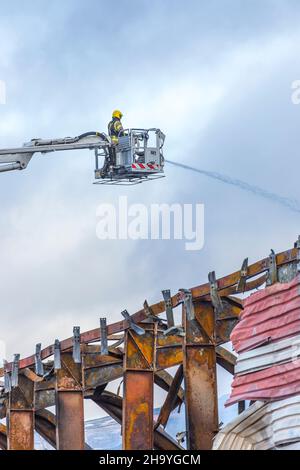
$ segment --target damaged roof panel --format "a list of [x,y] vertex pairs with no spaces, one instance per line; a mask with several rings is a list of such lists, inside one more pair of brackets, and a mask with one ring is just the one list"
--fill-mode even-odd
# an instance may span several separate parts
[[291,337],[245,352],[239,354],[235,368],[235,373],[239,375],[246,374],[270,367],[276,364],[280,364],[290,362],[295,359],[300,355],[300,335]]
[[235,376],[232,385],[232,392],[230,397],[226,404],[226,406],[233,404],[239,401],[248,400],[275,400],[300,394],[300,358],[291,362],[273,366],[263,370],[239,376],[240,375]]
[[252,450],[291,449],[300,450],[300,395],[287,399],[269,403],[258,401],[250,407],[222,429],[217,435],[214,441],[213,450]]
[[264,344],[300,334],[300,276],[298,275],[293,281],[283,284],[277,283],[251,295],[244,303],[244,309],[239,323],[234,329],[231,335],[231,339],[234,348],[238,353],[252,349]]

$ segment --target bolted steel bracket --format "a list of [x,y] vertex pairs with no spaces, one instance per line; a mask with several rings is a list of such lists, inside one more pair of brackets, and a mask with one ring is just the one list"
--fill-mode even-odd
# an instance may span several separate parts
[[12,387],[11,386],[11,375],[7,370],[7,361],[5,360],[3,361],[4,373],[4,392],[7,393],[11,392]]
[[186,312],[187,318],[190,322],[191,321],[195,319],[195,313],[193,301],[192,294],[191,290],[184,289],[180,289],[180,291],[182,294],[182,298]]
[[173,326],[169,328],[163,332],[163,335],[166,336],[174,335],[184,337],[185,335],[185,333],[183,327],[180,325],[176,325],[178,326]]
[[137,334],[141,336],[145,334],[145,330],[136,324],[133,320],[126,309],[121,312],[121,314],[124,318],[129,324],[129,328],[133,330]]
[[248,258],[247,258],[243,260],[242,266],[240,272],[240,279],[237,285],[236,291],[240,293],[244,293],[245,291],[246,284],[248,272]]
[[57,370],[61,369],[61,355],[60,346],[60,342],[57,338],[55,341],[54,348],[54,369]]
[[211,299],[216,315],[218,315],[222,313],[224,309],[224,307],[220,296],[218,290],[218,284],[216,278],[215,271],[211,271],[208,276],[210,287],[210,293]]
[[12,367],[11,380],[11,387],[13,388],[18,386],[19,365],[20,358],[20,354],[14,354],[14,358]]
[[81,363],[81,359],[80,340],[80,327],[76,326],[74,327],[73,328],[73,354],[72,352],[73,359],[75,363],[79,364]]
[[37,343],[39,344],[36,344],[35,361],[35,373],[40,376],[43,376],[44,374],[44,369],[41,357],[41,343]]
[[272,248],[270,255],[269,254],[268,270],[268,274],[266,282],[266,285],[269,286],[277,282],[278,281],[277,268],[276,255],[273,249]]
[[163,323],[162,319],[157,316],[153,314],[152,310],[147,301],[148,300],[145,300],[143,305],[145,314],[147,318],[148,319],[153,322],[155,322],[161,325],[163,324]]
[[168,329],[169,329],[175,326],[173,311],[171,296],[171,294],[170,290],[163,290],[162,293],[164,299],[165,305],[165,310],[166,312]]
[[101,355],[108,355],[108,347],[107,328],[107,322],[106,318],[100,318],[100,326],[101,344],[101,349],[100,351]]

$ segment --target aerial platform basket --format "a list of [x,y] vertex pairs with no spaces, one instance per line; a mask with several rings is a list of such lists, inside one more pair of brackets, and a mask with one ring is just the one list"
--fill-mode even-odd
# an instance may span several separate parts
[[151,129],[129,129],[124,131],[124,135],[120,136],[118,140],[118,145],[110,147],[110,163],[105,169],[99,165],[99,161],[100,157],[108,158],[103,153],[102,149],[95,149],[96,164],[95,175],[95,184],[122,185],[129,185],[136,184],[164,177],[164,165],[163,148],[165,136],[160,129],[153,128]]

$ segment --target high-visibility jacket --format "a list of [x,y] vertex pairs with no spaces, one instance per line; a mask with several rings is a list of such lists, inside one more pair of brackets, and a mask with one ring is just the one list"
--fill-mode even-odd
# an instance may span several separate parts
[[124,134],[123,129],[122,123],[121,123],[120,119],[116,118],[114,118],[109,122],[108,127],[108,131],[109,135],[111,138],[112,142],[117,144],[118,142],[118,137],[122,136]]

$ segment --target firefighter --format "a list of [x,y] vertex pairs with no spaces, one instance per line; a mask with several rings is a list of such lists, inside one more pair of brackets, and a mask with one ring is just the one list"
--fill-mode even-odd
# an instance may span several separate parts
[[107,166],[116,164],[116,146],[118,145],[119,137],[124,135],[123,127],[121,121],[121,120],[123,116],[122,112],[119,110],[114,110],[112,114],[112,120],[109,122],[108,127],[108,132],[111,139],[112,147],[111,147],[109,152],[110,154],[109,158],[110,162]]
[[121,121],[123,115],[121,111],[115,110],[112,114],[112,119],[108,125],[108,132],[111,139],[112,146],[109,149],[109,157],[105,160],[104,165],[101,171],[101,176],[104,177],[106,176],[110,166],[114,166],[116,163],[116,147],[118,144],[118,138],[124,134],[123,127]]
[[112,114],[112,120],[109,122],[108,127],[108,132],[110,137],[113,144],[113,145],[117,145],[118,143],[118,137],[124,135],[123,127],[121,121],[121,120],[123,116],[122,112],[118,110],[114,110]]

